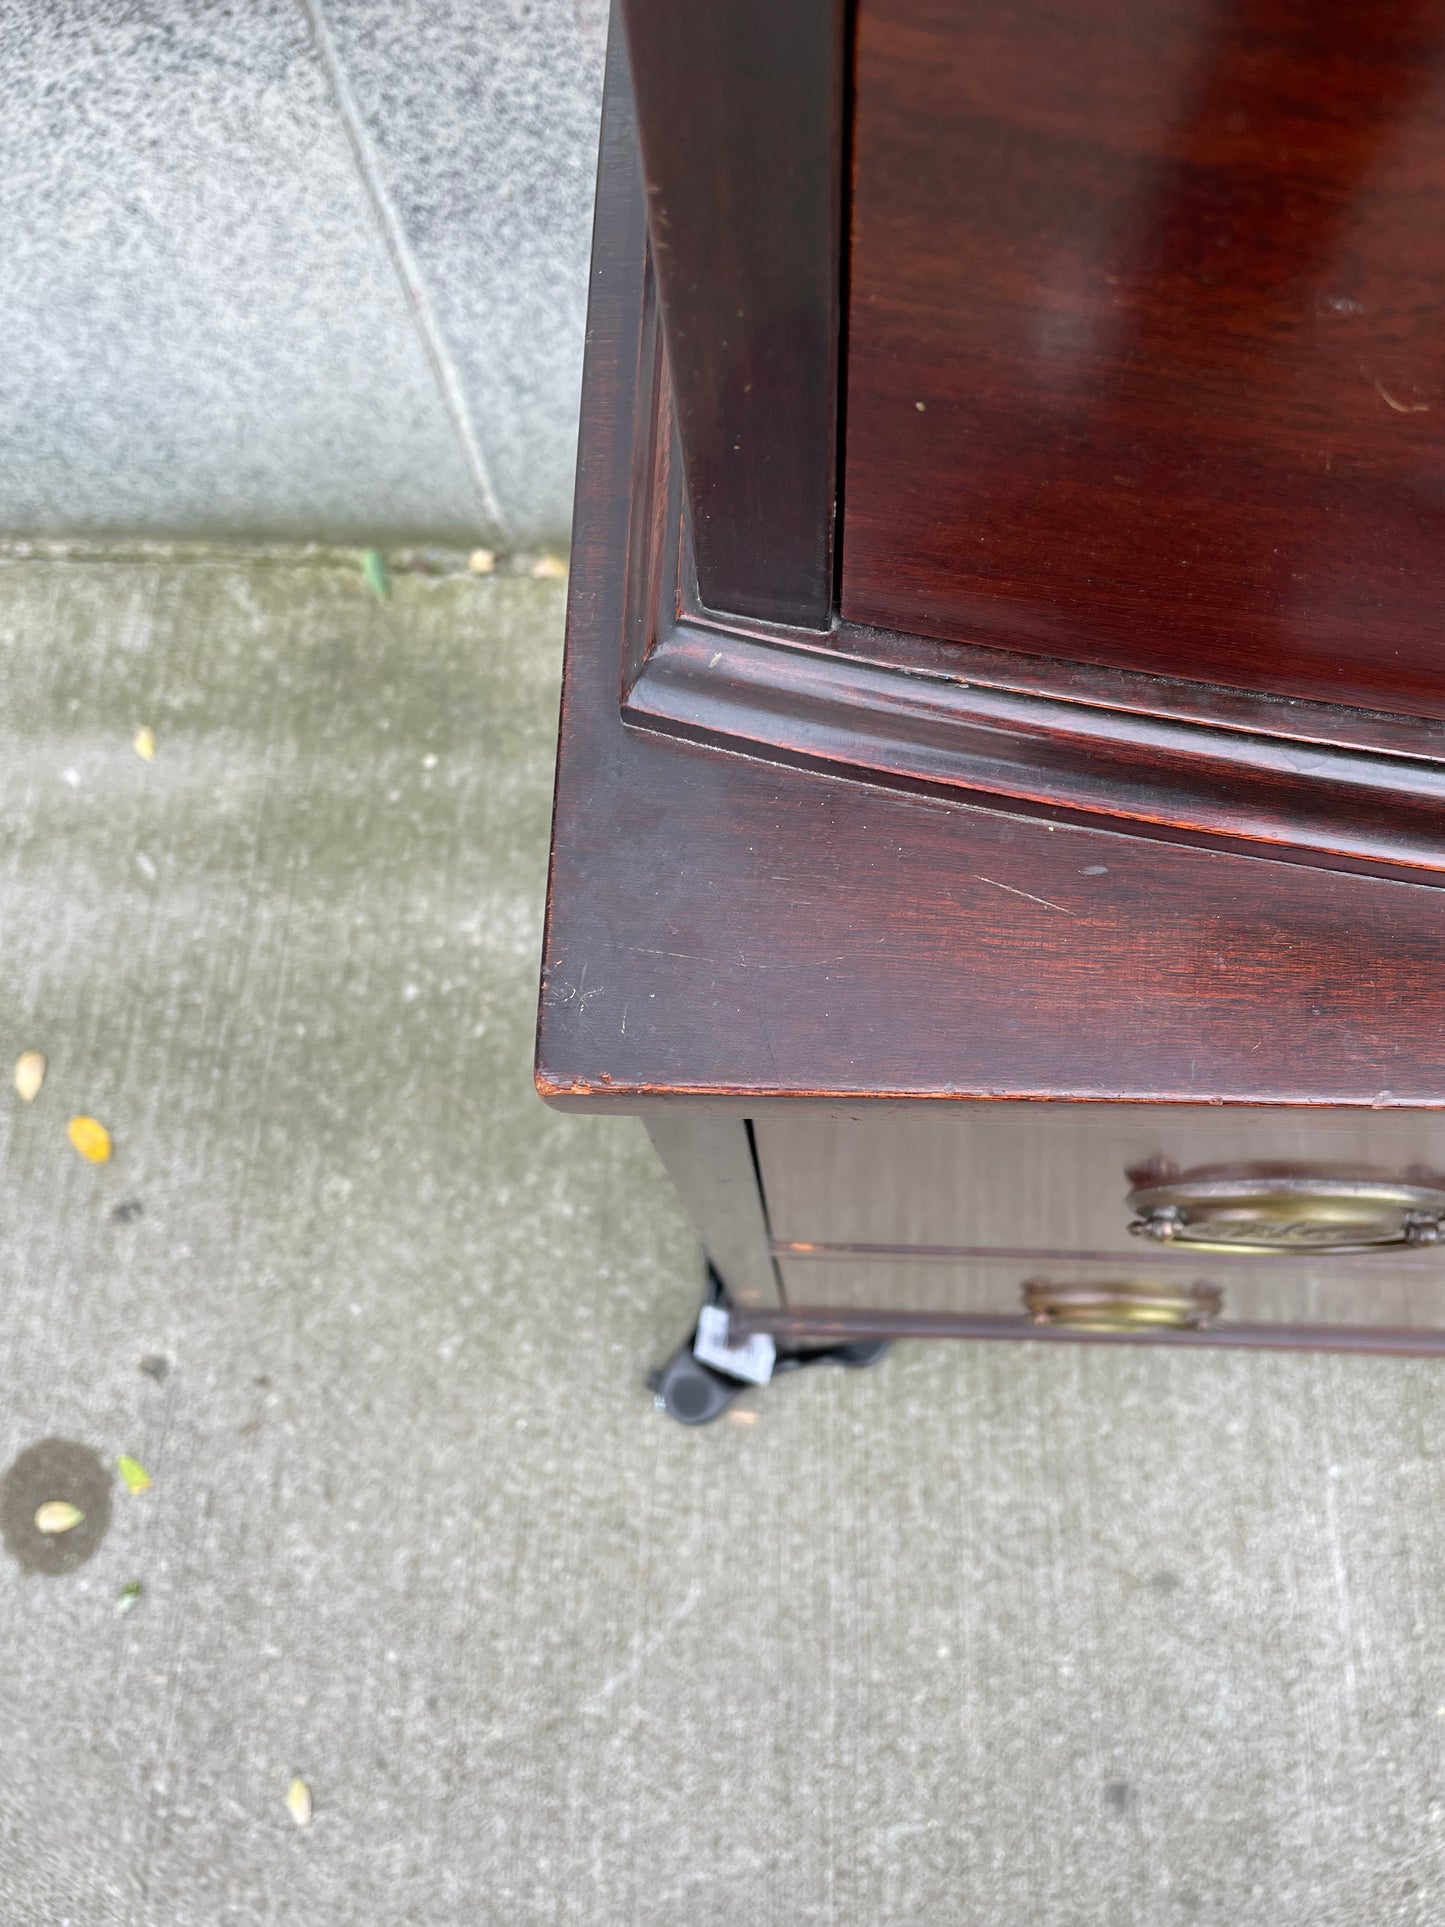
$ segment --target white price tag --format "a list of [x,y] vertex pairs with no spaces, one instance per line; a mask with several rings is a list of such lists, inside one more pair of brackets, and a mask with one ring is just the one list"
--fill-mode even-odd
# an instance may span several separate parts
[[706,1306],[700,1313],[693,1355],[701,1362],[724,1374],[753,1383],[766,1384],[772,1376],[776,1354],[774,1340],[766,1334],[752,1334],[742,1346],[728,1345],[728,1313],[719,1306]]

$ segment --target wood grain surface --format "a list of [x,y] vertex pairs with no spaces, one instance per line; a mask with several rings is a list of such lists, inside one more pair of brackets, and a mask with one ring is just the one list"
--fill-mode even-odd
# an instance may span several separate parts
[[[1208,846],[1264,849],[1287,860],[1439,884],[1445,881],[1445,772],[1439,726],[1312,703],[1248,718],[1244,729],[1228,725],[1229,693],[1197,689],[1198,706],[1222,712],[1209,719],[1155,713],[981,679],[973,662],[986,654],[991,678],[1004,651],[968,652],[956,675],[930,673],[919,639],[875,630],[836,629],[823,646],[786,635],[749,635],[698,612],[661,631],[625,698],[627,721],[705,743],[901,789],[990,800],[1058,822],[1104,822],[1137,834]],[[1346,716],[1355,717],[1355,735],[1418,736],[1406,753],[1338,740]]]
[[653,436],[654,371],[638,362],[646,334],[645,210],[628,98],[615,85],[607,112],[583,419],[537,1074],[548,1100],[589,1109],[720,1102],[750,1116],[775,1103],[1040,1098],[1445,1109],[1445,909],[1435,889],[1154,841],[876,788],[627,727],[618,701],[636,608],[631,491],[639,453]]
[[831,612],[844,164],[844,40],[842,0],[622,0],[646,174],[651,230],[688,477],[700,586],[709,606],[824,627]]
[[[1229,1165],[1429,1183],[1445,1169],[1445,1119],[1435,1113],[1382,1110],[1305,1111],[1262,1108],[1245,1113],[1209,1106],[1013,1105],[996,1103],[891,1117],[810,1115],[760,1120],[757,1141],[773,1236],[783,1247],[801,1242],[905,1250],[963,1248],[1127,1257],[1175,1269],[1202,1261],[1183,1246],[1143,1246],[1129,1233],[1131,1189],[1167,1166],[1176,1175]],[[1445,1279],[1445,1254],[1432,1250],[1372,1254],[1369,1265],[1407,1262]],[[1222,1261],[1231,1267],[1247,1261],[1232,1253]]]
[[1445,483],[1445,10],[1427,0],[1364,8],[1338,0],[1103,0],[1084,9],[1052,0],[859,0],[842,611],[862,622],[1242,687],[1445,716]]
[[790,1257],[780,1264],[790,1310],[799,1313],[814,1307],[885,1312],[1022,1315],[1024,1285],[1043,1281],[1055,1286],[1202,1282],[1220,1288],[1222,1301],[1218,1324],[1324,1326],[1378,1328],[1437,1333],[1437,1344],[1445,1349],[1445,1265],[1429,1270],[1359,1259],[1329,1267],[1276,1259],[1224,1268],[1197,1254],[1190,1269],[1163,1272],[1138,1254],[1132,1262],[993,1258],[973,1259]]

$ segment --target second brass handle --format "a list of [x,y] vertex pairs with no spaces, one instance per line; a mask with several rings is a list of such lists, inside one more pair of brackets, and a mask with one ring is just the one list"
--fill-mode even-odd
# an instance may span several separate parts
[[1056,1284],[1034,1280],[1023,1287],[1024,1307],[1034,1322],[1087,1330],[1122,1332],[1173,1329],[1198,1329],[1210,1322],[1222,1309],[1223,1295],[1219,1289],[1205,1284],[1178,1285],[1170,1282],[1105,1282],[1085,1284]]

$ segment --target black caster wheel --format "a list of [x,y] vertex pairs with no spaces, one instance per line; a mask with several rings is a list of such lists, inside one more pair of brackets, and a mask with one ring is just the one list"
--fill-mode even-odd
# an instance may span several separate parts
[[833,1355],[837,1363],[849,1369],[866,1369],[880,1362],[890,1350],[890,1341],[885,1339],[841,1344],[834,1349]]
[[665,1365],[650,1375],[649,1383],[659,1407],[679,1423],[691,1426],[706,1424],[717,1417],[745,1387],[745,1382],[722,1375],[693,1357],[692,1342],[689,1338]]
[[[718,1417],[752,1380],[736,1377],[705,1363],[694,1355],[697,1329],[662,1367],[648,1376],[657,1406],[677,1422],[691,1426],[703,1425]],[[887,1340],[851,1342],[778,1354],[772,1366],[773,1376],[817,1365],[832,1364],[851,1369],[863,1369],[878,1363],[890,1348]],[[712,1265],[707,1267],[703,1309],[727,1306],[726,1288]]]
[[831,1364],[854,1370],[866,1369],[880,1362],[890,1349],[890,1341],[886,1340],[848,1342],[815,1350],[803,1350],[779,1355],[774,1368],[775,1374],[810,1366]]

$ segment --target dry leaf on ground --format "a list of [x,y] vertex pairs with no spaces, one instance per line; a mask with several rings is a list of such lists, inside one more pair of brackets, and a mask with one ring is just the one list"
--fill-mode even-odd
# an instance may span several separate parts
[[480,576],[494,573],[496,565],[495,551],[479,547],[470,553],[467,560],[467,568],[470,573]]
[[81,1523],[85,1517],[83,1511],[72,1503],[67,1501],[56,1500],[43,1503],[38,1507],[34,1515],[34,1522],[38,1531],[48,1536],[52,1536],[68,1532]]
[[37,1051],[26,1051],[17,1060],[14,1072],[14,1085],[18,1094],[25,1103],[32,1103],[38,1094],[44,1081],[47,1066],[45,1056]]
[[533,564],[530,572],[533,578],[539,580],[563,580],[567,574],[567,564],[563,558],[549,554],[541,557]]
[[144,1467],[134,1458],[126,1454],[120,1454],[116,1460],[117,1470],[130,1493],[138,1495],[150,1489],[152,1482],[150,1476]]
[[94,1118],[82,1115],[71,1118],[68,1128],[68,1135],[75,1150],[85,1159],[94,1163],[104,1163],[110,1159],[112,1152],[112,1141],[107,1128]]

